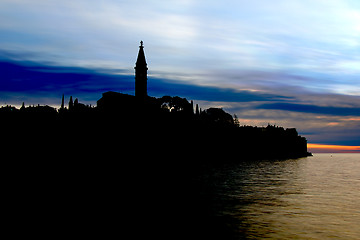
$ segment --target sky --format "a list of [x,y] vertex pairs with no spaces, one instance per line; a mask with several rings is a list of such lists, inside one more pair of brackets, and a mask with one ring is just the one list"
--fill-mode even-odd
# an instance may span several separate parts
[[80,102],[95,105],[102,92],[111,90],[134,95],[134,68],[140,40],[144,41],[145,53],[148,65],[148,94],[157,97],[168,95],[185,97],[199,104],[204,109],[210,107],[221,107],[231,114],[236,114],[242,125],[265,126],[269,124],[294,128],[312,144],[308,147],[315,152],[360,152],[360,31],[360,2],[356,0],[224,0],[220,1],[206,0],[154,0],[150,1],[130,0],[64,0],[60,1],[46,0],[0,0],[0,105],[43,104],[59,107],[62,95],[78,97]]

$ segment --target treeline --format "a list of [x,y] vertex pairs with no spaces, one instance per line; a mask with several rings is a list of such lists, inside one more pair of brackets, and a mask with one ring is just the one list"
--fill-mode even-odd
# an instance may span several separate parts
[[240,126],[239,122],[221,108],[211,108],[202,110],[184,98],[165,96],[161,98],[148,97],[145,101],[139,101],[133,96],[112,92],[106,92],[98,102],[96,107],[82,104],[76,98],[74,102],[71,97],[67,107],[65,107],[63,96],[61,107],[57,109],[49,106],[33,106],[25,107],[24,103],[20,109],[10,106],[0,108],[0,118],[3,128],[3,134],[13,146],[21,146],[27,148],[27,152],[35,153],[41,148],[46,153],[55,150],[64,155],[72,152],[71,156],[79,158],[88,157],[101,157],[122,158],[126,155],[139,159],[144,159],[140,155],[145,154],[147,158],[168,159],[177,157],[187,161],[211,161],[215,159],[220,162],[262,159],[296,158],[308,155],[306,139],[298,135],[296,129],[286,129],[271,125],[264,127]]

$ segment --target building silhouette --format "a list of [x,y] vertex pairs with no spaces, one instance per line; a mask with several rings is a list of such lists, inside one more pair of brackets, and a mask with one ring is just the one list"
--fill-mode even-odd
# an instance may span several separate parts
[[117,113],[117,111],[131,111],[136,108],[136,103],[138,103],[134,100],[137,98],[131,95],[130,95],[112,91],[108,91],[108,92],[103,93],[101,98],[97,101],[97,108],[100,110],[104,110],[108,112],[112,112]]
[[146,61],[144,51],[143,41],[140,42],[138,57],[137,56],[136,66],[134,67],[135,71],[135,95],[138,99],[142,100],[146,99],[147,95],[147,70],[148,70]]
[[110,91],[103,93],[101,98],[97,101],[97,107],[99,110],[116,113],[122,112],[122,113],[126,112],[128,113],[133,112],[141,106],[153,103],[147,93],[147,70],[148,70],[145,56],[144,51],[143,40],[140,43],[138,55],[135,67],[135,97],[131,95]]

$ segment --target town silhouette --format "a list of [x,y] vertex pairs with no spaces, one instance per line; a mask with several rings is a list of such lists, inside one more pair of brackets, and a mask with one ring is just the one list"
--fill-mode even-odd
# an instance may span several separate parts
[[66,103],[62,95],[61,106],[58,110],[49,106],[30,106],[26,107],[24,102],[20,109],[10,106],[5,106],[0,109],[0,116],[4,126],[8,126],[4,130],[17,139],[22,139],[23,147],[28,146],[30,152],[40,148],[45,151],[53,146],[61,146],[62,141],[68,141],[67,148],[63,148],[63,152],[72,152],[81,156],[85,154],[93,155],[92,151],[101,154],[133,149],[134,153],[144,154],[147,158],[163,156],[170,159],[173,154],[188,160],[191,155],[191,161],[206,161],[213,160],[215,155],[219,157],[218,161],[239,161],[247,159],[282,159],[308,156],[306,139],[298,135],[296,129],[285,129],[281,127],[269,125],[267,127],[241,126],[237,119],[219,108],[212,108],[201,110],[198,105],[194,106],[193,102],[181,97],[164,96],[160,98],[150,97],[147,93],[147,65],[145,57],[143,42],[141,41],[135,68],[135,96],[111,91],[102,94],[102,98],[98,100],[96,107],[80,103],[78,99],[70,96],[70,102]]
[[[226,227],[212,217],[205,198],[199,195],[197,177],[204,167],[247,161],[275,160],[304,157],[309,156],[306,139],[298,134],[297,130],[270,125],[266,127],[242,126],[237,119],[220,108],[201,109],[190,100],[177,96],[150,97],[147,93],[147,67],[143,42],[141,41],[135,68],[135,96],[113,91],[103,93],[96,106],[82,104],[79,99],[70,96],[69,102],[65,102],[66,96],[62,96],[60,109],[47,106],[26,106],[24,102],[21,108],[6,105],[0,109],[0,117],[2,124],[2,146],[3,158],[18,164],[9,170],[17,172],[11,181],[21,193],[14,201],[18,204],[18,210],[26,213],[27,221],[31,221],[31,216],[38,215],[60,222],[66,221],[69,228],[80,228],[91,232],[96,228],[101,228],[100,237],[107,233],[107,229],[117,229],[122,225],[121,236],[153,236],[163,239],[194,236],[226,238]],[[50,229],[54,227],[50,223],[45,226]]]

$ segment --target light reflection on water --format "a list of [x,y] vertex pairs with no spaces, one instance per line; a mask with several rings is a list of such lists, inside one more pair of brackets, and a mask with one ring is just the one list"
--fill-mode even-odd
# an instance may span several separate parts
[[221,219],[230,228],[234,235],[240,238],[257,239],[267,238],[282,239],[326,239],[330,238],[347,239],[360,239],[360,191],[360,154],[316,154],[314,157],[283,161],[267,161],[252,163],[230,164],[219,169],[211,168],[202,176],[203,194],[209,200],[214,217]]

